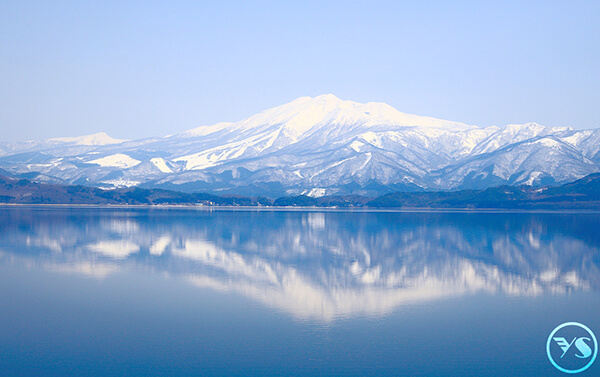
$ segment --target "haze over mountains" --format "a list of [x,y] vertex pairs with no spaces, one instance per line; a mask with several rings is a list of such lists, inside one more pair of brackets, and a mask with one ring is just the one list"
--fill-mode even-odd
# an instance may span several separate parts
[[313,98],[301,97],[287,104],[267,110],[236,123],[219,123],[164,137],[127,141],[114,139],[103,133],[88,136],[16,143],[0,143],[0,167],[11,173],[39,181],[66,184],[81,184],[105,188],[124,187],[164,188],[181,191],[206,191],[221,194],[259,195],[276,196],[306,194],[313,196],[353,194],[374,195],[395,191],[478,189],[504,184],[515,185],[541,185],[566,183],[600,171],[600,129],[576,130],[566,127],[547,127],[534,123],[482,128],[461,123],[401,113],[383,102],[362,104],[341,100],[331,94]]

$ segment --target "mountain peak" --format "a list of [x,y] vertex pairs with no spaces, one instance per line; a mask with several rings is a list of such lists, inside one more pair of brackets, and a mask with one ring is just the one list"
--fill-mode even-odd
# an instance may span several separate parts
[[294,139],[311,130],[330,125],[345,127],[353,127],[357,126],[367,129],[384,126],[393,129],[412,127],[420,127],[442,129],[449,131],[464,131],[479,128],[462,123],[404,113],[385,103],[377,102],[360,103],[341,99],[333,94],[323,94],[313,97],[306,96],[297,98],[285,104],[268,109],[235,123],[220,123],[209,126],[202,126],[182,133],[177,136],[184,137],[203,136],[220,131],[230,130],[243,131],[256,130],[280,125],[290,137]]
[[299,135],[313,128],[329,124],[357,126],[368,128],[375,126],[388,126],[394,128],[417,127],[440,128],[455,131],[459,131],[477,128],[462,123],[403,113],[388,104],[377,102],[370,102],[365,104],[341,99],[332,94],[325,94],[314,97],[300,97],[290,102],[264,111],[237,123],[244,128],[252,128],[264,126],[284,125],[287,130],[294,134]]
[[49,142],[66,143],[78,145],[102,145],[119,144],[128,140],[114,139],[104,132],[100,132],[93,134],[76,137],[72,137],[56,138],[48,139]]
[[[312,97],[313,101],[314,100],[323,101],[342,101],[338,97],[331,93],[324,93],[326,94],[321,94],[314,97]],[[307,98],[311,98],[311,97],[304,97]]]

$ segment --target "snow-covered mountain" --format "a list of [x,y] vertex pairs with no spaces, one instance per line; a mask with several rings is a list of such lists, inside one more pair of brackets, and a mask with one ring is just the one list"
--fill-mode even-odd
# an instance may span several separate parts
[[548,184],[569,182],[600,170],[600,129],[578,131],[564,127],[547,127],[533,123],[482,128],[461,123],[402,113],[383,103],[362,104],[342,100],[332,95],[322,95],[314,98],[303,97],[235,123],[223,123],[199,127],[176,135],[130,141],[113,139],[104,134],[21,143],[0,143],[0,167],[12,173],[43,181],[94,185],[107,188],[126,186],[159,187],[188,191],[266,195],[301,194],[320,195],[358,193],[367,195],[399,190],[480,188],[501,184]]

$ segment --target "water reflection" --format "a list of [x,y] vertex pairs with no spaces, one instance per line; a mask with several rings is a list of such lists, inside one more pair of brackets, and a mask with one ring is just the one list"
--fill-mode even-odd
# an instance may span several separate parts
[[112,274],[140,270],[180,277],[195,285],[227,292],[236,292],[302,319],[332,320],[344,316],[385,314],[402,305],[479,292],[510,295],[564,294],[576,290],[596,290],[600,287],[599,216],[595,214],[505,213],[402,213],[186,210],[178,209],[130,209],[8,208],[0,208],[0,262],[108,279]]

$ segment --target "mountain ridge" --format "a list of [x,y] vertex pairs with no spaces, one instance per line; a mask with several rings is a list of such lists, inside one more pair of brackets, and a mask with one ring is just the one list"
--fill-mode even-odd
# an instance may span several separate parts
[[402,113],[387,104],[374,102],[363,104],[341,99],[330,94],[313,97],[301,97],[291,102],[259,113],[237,122],[203,126],[170,136],[126,141],[99,134],[75,138],[50,139],[38,142],[0,143],[0,168],[15,174],[29,174],[33,180],[66,184],[81,184],[104,188],[126,187],[163,188],[179,191],[207,191],[217,194],[264,195],[274,197],[282,195],[360,195],[375,196],[400,190],[415,191],[476,189],[505,184],[535,186],[566,183],[600,171],[600,129],[576,130],[566,127],[546,127],[533,122],[520,125],[479,127],[457,122]]

